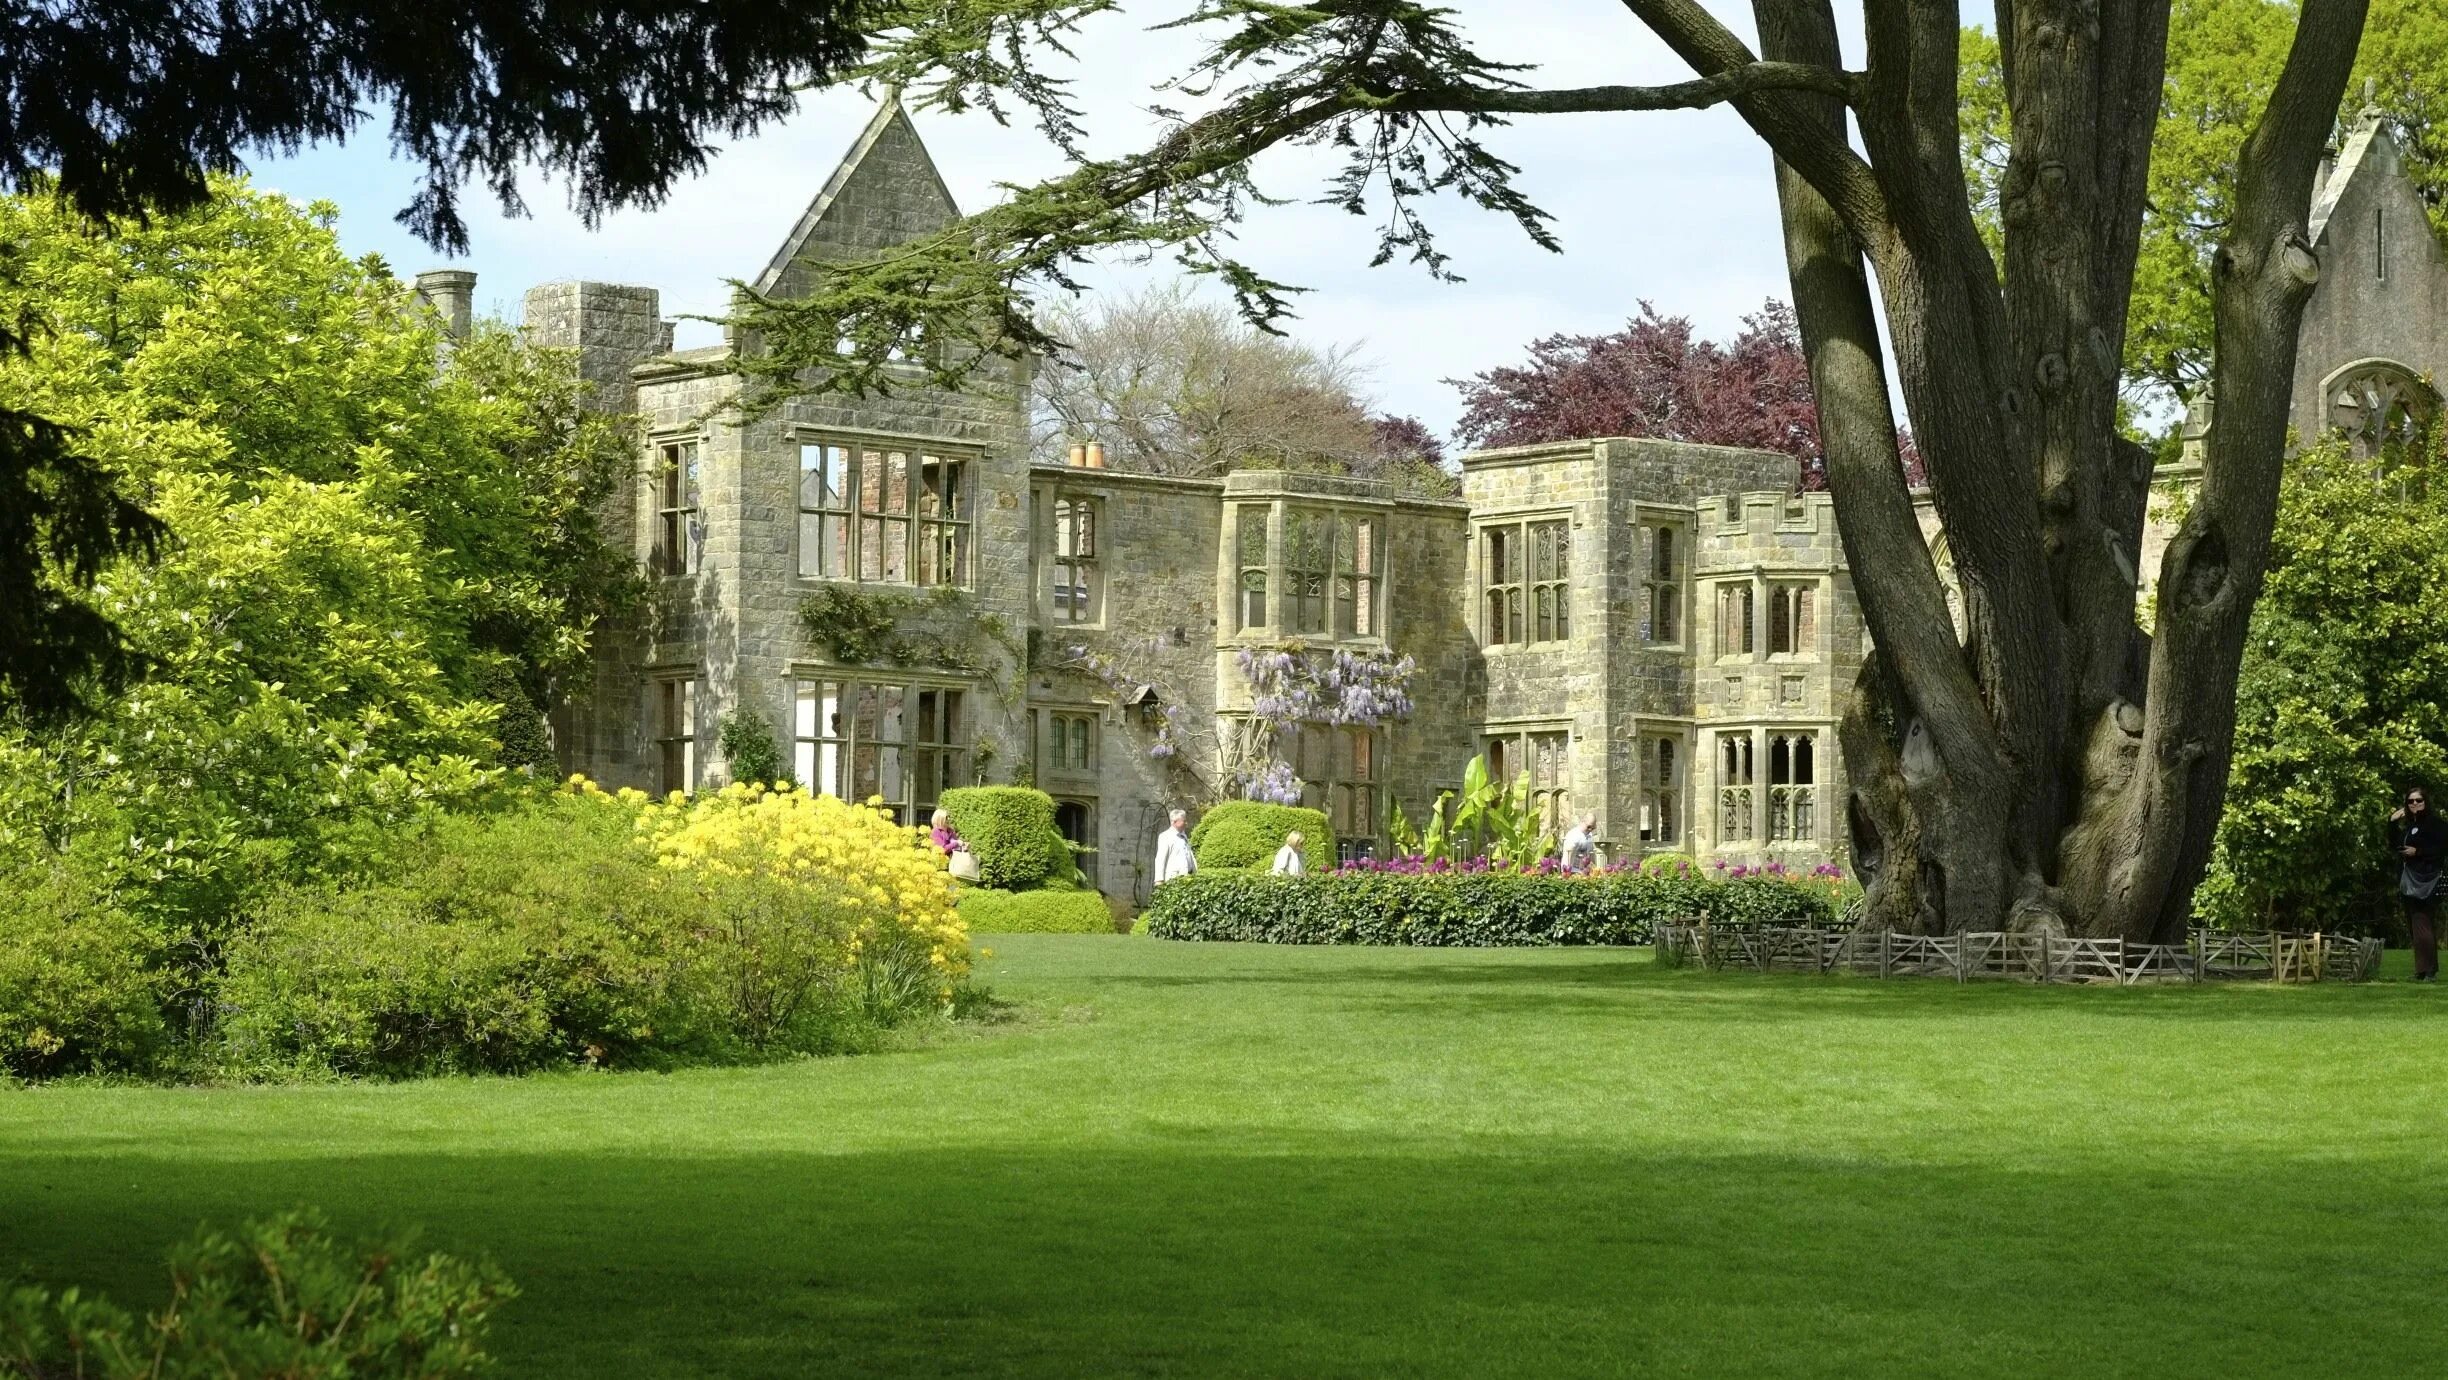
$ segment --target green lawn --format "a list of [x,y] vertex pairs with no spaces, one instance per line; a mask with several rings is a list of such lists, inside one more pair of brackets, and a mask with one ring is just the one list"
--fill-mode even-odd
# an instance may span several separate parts
[[496,1333],[510,1376],[1688,1374],[2423,1374],[2447,1362],[2440,1310],[2448,1236],[2448,992],[2410,986],[2079,991],[1660,972],[1639,952],[1300,950],[1050,935],[997,941],[982,976],[1030,1014],[1018,1025],[908,1053],[746,1070],[317,1088],[0,1091],[0,1267],[152,1302],[163,1248],[198,1222],[315,1203],[349,1227],[419,1222],[436,1245],[493,1255],[525,1290]]

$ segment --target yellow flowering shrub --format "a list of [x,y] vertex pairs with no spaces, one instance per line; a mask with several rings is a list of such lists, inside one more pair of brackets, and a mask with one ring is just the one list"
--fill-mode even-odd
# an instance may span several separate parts
[[[636,811],[638,831],[664,867],[716,876],[755,877],[822,889],[846,922],[849,957],[864,964],[920,956],[939,987],[967,977],[970,959],[967,929],[955,909],[955,887],[942,854],[923,830],[896,824],[879,803],[855,804],[827,796],[812,796],[796,788],[735,784],[721,790],[658,800],[631,789],[615,797]],[[598,790],[589,783],[578,782],[581,791]]]

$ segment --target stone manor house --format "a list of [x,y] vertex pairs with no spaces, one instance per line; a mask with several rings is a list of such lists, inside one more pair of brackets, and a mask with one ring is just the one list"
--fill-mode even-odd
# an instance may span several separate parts
[[[538,342],[575,348],[603,406],[639,412],[647,429],[633,493],[607,517],[658,580],[654,617],[601,639],[594,694],[554,716],[563,765],[614,785],[688,789],[729,780],[718,725],[741,710],[771,726],[802,784],[924,819],[945,788],[982,781],[1030,781],[1050,793],[1103,890],[1144,897],[1152,844],[1170,806],[1214,800],[1253,693],[1239,653],[1288,646],[1415,660],[1414,712],[1399,721],[1290,729],[1279,752],[1351,853],[1384,848],[1392,810],[1420,822],[1478,753],[1505,779],[1523,770],[1557,820],[1593,810],[1612,857],[1659,851],[1804,865],[1843,855],[1844,788],[1834,726],[1866,641],[1827,497],[1799,492],[1797,463],[1783,455],[1629,438],[1592,439],[1466,455],[1458,501],[1406,498],[1370,481],[1306,472],[1242,471],[1214,481],[1136,475],[1031,450],[1025,399],[1009,387],[946,394],[916,376],[886,397],[805,396],[745,423],[721,407],[740,387],[721,348],[675,352],[651,287],[559,281],[526,293],[525,328]],[[2296,414],[2304,431],[2338,426],[2367,439],[2436,408],[2432,380],[2448,362],[2448,269],[2383,125],[2366,118],[2323,183],[2313,220],[2327,274],[2307,315]],[[806,264],[875,252],[952,221],[957,210],[909,120],[890,102],[878,111],[755,282],[785,294]],[[445,317],[464,324],[474,278],[452,271],[418,280]]]

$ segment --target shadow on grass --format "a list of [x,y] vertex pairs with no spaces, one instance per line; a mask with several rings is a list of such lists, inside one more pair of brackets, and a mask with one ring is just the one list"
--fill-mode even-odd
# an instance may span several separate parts
[[[1196,972],[1099,974],[1100,985],[1160,989],[1251,985],[1335,987],[1380,1008],[1445,1009],[1465,1005],[1489,1014],[1615,1010],[1628,1019],[1758,1018],[1765,1012],[1915,1017],[1997,1009],[2080,1012],[2108,1017],[2173,1020],[2334,1020],[2362,1015],[2394,1018],[2434,1005],[2448,1012],[2448,989],[2387,980],[2361,984],[2276,984],[2264,981],[2142,984],[2130,987],[1796,973],[1661,968],[1645,950],[1570,948],[1500,950],[1234,944],[1196,946],[1255,961],[1214,963]],[[1267,953],[1332,956],[1320,962],[1278,965],[1253,956]]]
[[106,1154],[63,1160],[0,1156],[0,1268],[158,1303],[161,1251],[194,1224],[313,1202],[350,1228],[417,1221],[434,1246],[495,1257],[524,1291],[495,1338],[507,1376],[1623,1374],[1651,1369],[1694,1374],[2428,1373],[2433,1283],[2417,1268],[2448,1249],[2448,1217],[2408,1164],[2084,1166],[2029,1173],[1966,1167],[1909,1170],[1807,1156],[1646,1156],[1530,1140],[1409,1146],[1322,1136],[1246,1149],[1078,1154],[1001,1150],[702,1158],[380,1155],[200,1165],[173,1158]]

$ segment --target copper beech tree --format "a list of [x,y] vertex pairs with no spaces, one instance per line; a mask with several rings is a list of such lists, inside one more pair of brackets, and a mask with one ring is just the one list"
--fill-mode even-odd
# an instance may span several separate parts
[[[1064,86],[1036,62],[1109,0],[921,0],[893,15],[866,75],[936,107],[1028,115],[1075,155],[1075,168],[890,256],[834,266],[802,300],[746,299],[747,367],[778,388],[873,389],[906,374],[895,359],[927,358],[938,383],[957,383],[992,358],[1056,347],[1032,321],[1032,295],[1067,286],[1085,256],[1116,245],[1161,246],[1226,284],[1253,320],[1280,318],[1293,290],[1231,256],[1230,227],[1261,205],[1248,160],[1279,143],[1323,144],[1346,155],[1328,199],[1381,220],[1380,261],[1400,256],[1450,274],[1422,208],[1443,195],[1510,216],[1537,246],[1556,247],[1547,219],[1481,137],[1489,125],[1528,116],[1732,105],[1774,156],[1795,310],[1817,400],[1827,476],[1875,652],[1851,697],[1842,730],[1852,847],[1873,922],[1926,932],[2011,927],[2165,940],[2184,927],[2222,807],[2242,642],[2269,555],[2299,314],[2320,270],[2304,226],[2313,178],[2357,50],[2369,0],[2303,0],[2287,63],[2234,166],[2234,213],[2214,266],[2217,419],[2201,480],[2160,568],[2153,630],[2137,625],[2135,588],[2151,458],[2116,429],[2119,373],[2168,37],[2169,0],[1996,0],[2009,128],[2001,263],[1976,228],[1958,139],[1959,6],[1949,0],[1865,0],[1861,67],[1844,66],[1830,0],[1754,0],[1757,49],[1693,0],[1624,0],[1627,45],[1646,29],[1695,72],[1675,85],[1548,88],[1473,49],[1450,11],[1400,0],[1198,0],[1181,21],[1213,33],[1205,56],[1163,88],[1195,102],[1143,153],[1091,159]],[[1968,632],[1959,637],[1912,509],[1890,404],[1890,377],[1905,403],[1962,588]]]

